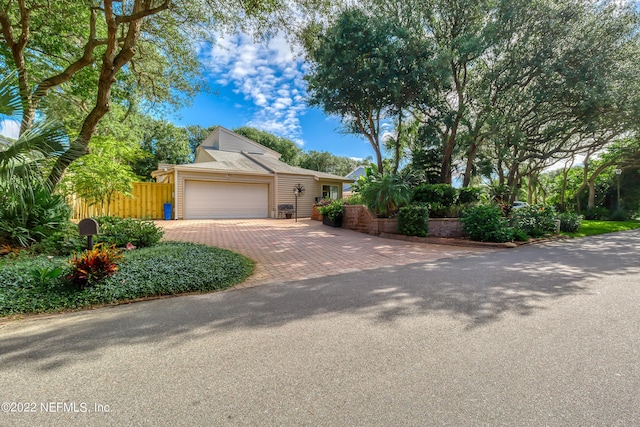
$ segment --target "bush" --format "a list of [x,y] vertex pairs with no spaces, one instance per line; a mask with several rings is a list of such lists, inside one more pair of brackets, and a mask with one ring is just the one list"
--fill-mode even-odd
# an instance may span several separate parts
[[464,225],[464,231],[469,235],[472,240],[495,242],[504,242],[512,240],[513,236],[513,232],[510,228],[506,219],[502,216],[502,212],[501,208],[495,205],[478,205],[467,209],[461,219]]
[[614,221],[625,221],[631,219],[632,215],[631,212],[628,211],[624,209],[617,209],[609,216],[609,220]]
[[50,235],[44,238],[39,242],[32,245],[29,249],[30,254],[46,254],[56,256],[65,256],[81,251],[87,247],[85,238],[78,235],[78,226],[70,221],[68,221],[61,225],[59,229]]
[[318,210],[321,215],[326,216],[332,221],[338,218],[343,216],[344,210],[344,199],[338,199],[330,202],[329,204],[325,205],[318,206]]
[[97,244],[93,249],[82,252],[80,256],[75,253],[70,261],[72,268],[71,274],[66,278],[80,290],[98,283],[104,278],[113,274],[118,270],[118,263],[122,258],[122,252],[116,249],[115,246],[106,247],[102,244]]
[[136,220],[128,218],[126,219],[115,217],[105,216],[96,219],[100,227],[100,234],[96,237],[96,241],[119,247],[124,247],[129,243],[133,244],[136,248],[150,247],[158,244],[163,235],[163,231],[150,220]]
[[594,207],[596,208],[589,209],[583,212],[584,218],[588,220],[605,220],[609,218],[610,212],[607,208],[603,207]]
[[454,204],[458,191],[450,185],[446,184],[422,184],[413,189],[412,201],[418,203],[440,204],[442,206],[446,208]]
[[460,188],[458,194],[458,204],[463,205],[469,205],[478,203],[480,201],[481,189],[477,187],[467,187],[463,188]]
[[390,217],[396,214],[401,207],[409,204],[411,197],[411,191],[407,183],[403,180],[401,176],[395,174],[383,175],[373,173],[364,177],[360,177],[357,183],[357,190],[366,206],[380,217]]
[[364,201],[362,197],[359,193],[355,193],[350,196],[346,199],[345,200],[345,204],[348,205],[365,205]]
[[423,205],[412,205],[400,208],[398,215],[398,227],[399,233],[403,235],[424,237],[428,236],[429,228],[429,209]]
[[560,226],[560,231],[567,232],[576,232],[579,228],[583,217],[575,213],[569,212],[565,212],[558,215],[558,219],[561,221]]
[[0,201],[0,243],[4,242],[25,247],[41,240],[51,235],[69,221],[71,210],[62,196],[51,193],[44,183],[36,180],[30,183],[8,182],[0,184],[0,191],[4,193]]
[[557,214],[554,208],[549,206],[534,205],[524,207],[512,210],[511,224],[513,228],[521,230],[531,237],[541,237],[556,230],[556,226]]

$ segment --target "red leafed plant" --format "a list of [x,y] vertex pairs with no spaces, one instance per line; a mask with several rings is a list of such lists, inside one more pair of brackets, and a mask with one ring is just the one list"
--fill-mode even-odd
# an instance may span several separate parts
[[102,244],[97,244],[93,249],[84,251],[79,255],[75,252],[70,262],[72,268],[72,272],[67,278],[81,290],[87,287],[95,284],[104,278],[114,273],[118,270],[118,263],[122,258],[122,254],[120,250],[116,249],[115,245],[109,246],[105,246]]

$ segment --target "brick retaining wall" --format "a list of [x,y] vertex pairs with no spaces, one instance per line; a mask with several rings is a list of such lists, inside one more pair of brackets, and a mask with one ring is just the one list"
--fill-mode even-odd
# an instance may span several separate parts
[[[373,235],[388,234],[398,234],[397,219],[377,218],[364,206],[360,205],[346,205],[344,208],[343,227],[364,233]],[[460,237],[464,236],[462,224],[457,218],[435,218],[429,220],[429,235],[436,237]]]

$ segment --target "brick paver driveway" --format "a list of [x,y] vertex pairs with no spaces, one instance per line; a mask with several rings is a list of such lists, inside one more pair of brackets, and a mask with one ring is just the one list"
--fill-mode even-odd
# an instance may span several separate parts
[[283,282],[322,277],[335,274],[397,266],[489,251],[485,248],[468,248],[430,244],[412,243],[381,238],[360,233],[347,229],[327,227],[320,222],[307,219],[292,220],[260,219],[235,220],[186,220],[157,222],[165,231],[164,240],[186,241],[206,244],[232,250],[247,256],[256,262],[255,274],[239,287],[250,287],[273,282]]

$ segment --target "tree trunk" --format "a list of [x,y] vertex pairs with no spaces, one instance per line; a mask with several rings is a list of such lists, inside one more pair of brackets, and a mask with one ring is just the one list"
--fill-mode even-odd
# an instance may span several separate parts
[[[116,75],[120,69],[132,59],[135,53],[135,47],[139,38],[144,15],[129,22],[124,40],[119,52],[118,27],[118,17],[113,10],[113,1],[105,1],[104,5],[107,28],[107,42],[105,51],[102,57],[102,61],[95,107],[84,120],[81,130],[78,136],[66,152],[58,158],[48,178],[48,182],[52,189],[59,183],[68,167],[71,163],[89,152],[88,145],[95,132],[99,122],[109,110],[110,98],[112,85],[116,82]],[[132,16],[143,12],[145,5],[137,0],[132,11]]]
[[398,120],[398,126],[397,137],[395,143],[395,150],[394,152],[395,156],[394,169],[393,174],[397,174],[399,168],[401,151],[401,147],[402,119],[402,110],[400,110]]
[[588,181],[589,192],[587,209],[589,210],[595,208],[595,176]]
[[463,180],[462,187],[469,187],[471,182],[471,178],[473,166],[478,149],[478,145],[475,143],[471,143],[468,154],[467,159]]

